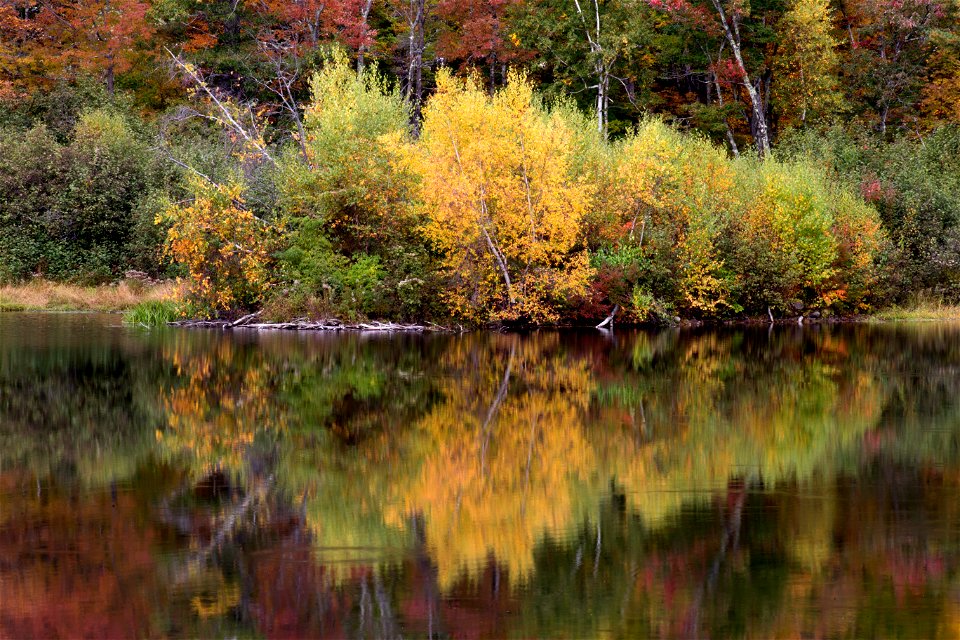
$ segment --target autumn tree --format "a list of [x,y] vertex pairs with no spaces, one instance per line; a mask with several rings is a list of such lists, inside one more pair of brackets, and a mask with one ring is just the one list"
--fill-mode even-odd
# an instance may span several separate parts
[[149,38],[152,32],[151,23],[146,19],[150,4],[141,0],[103,0],[92,2],[77,2],[66,5],[63,10],[63,18],[69,22],[75,39],[65,54],[81,66],[99,72],[110,94],[114,93],[116,75],[128,69],[132,63],[137,41]]
[[147,17],[150,5],[142,0],[96,0],[88,3],[70,0],[36,3],[26,3],[15,0],[4,0],[0,5],[0,28],[15,46],[6,55],[7,64],[16,68],[15,75],[22,81],[34,73],[43,73],[55,77],[70,77],[78,70],[94,74],[102,79],[109,93],[113,94],[117,75],[130,69],[141,53],[140,48],[152,36],[153,28]]
[[[731,277],[718,248],[721,234],[725,232],[725,219],[731,203],[730,190],[733,180],[732,170],[723,152],[705,141],[685,138],[675,130],[657,121],[647,121],[618,147],[616,173],[620,221],[627,232],[620,244],[624,248],[632,247],[647,272],[634,287],[628,304],[640,320],[648,319],[655,307],[658,297],[697,314],[711,315],[736,305],[730,295]],[[656,284],[665,270],[673,273],[671,292]]]
[[877,276],[877,258],[887,242],[876,212],[848,189],[822,177],[814,166],[805,162],[757,164],[753,159],[742,159],[737,164],[733,186],[737,193],[736,214],[730,217],[732,243],[727,250],[738,276],[738,295],[744,307],[760,310],[767,306],[783,309],[794,303],[852,310],[864,309]]
[[190,298],[199,313],[207,315],[252,305],[261,299],[270,284],[270,250],[273,228],[250,211],[244,203],[242,185],[237,183],[226,185],[215,184],[194,176],[191,183],[195,194],[192,204],[171,206],[158,218],[158,222],[169,225],[165,253],[171,260],[184,266],[187,272]]
[[446,64],[459,63],[486,69],[491,92],[499,85],[505,83],[508,66],[524,57],[522,49],[518,46],[520,38],[514,30],[513,15],[519,10],[517,0],[442,0],[438,3],[436,13],[441,25],[437,40],[437,54]]
[[776,76],[773,92],[780,116],[785,123],[807,124],[808,120],[821,123],[840,108],[842,100],[839,85],[839,57],[836,51],[838,43],[832,34],[832,13],[828,3],[823,0],[796,0],[779,22],[780,42],[774,67]]
[[286,247],[280,263],[288,276],[299,283],[298,290],[306,296],[323,301],[348,315],[396,313],[405,315],[432,306],[426,299],[434,296],[434,261],[418,229],[418,219],[412,206],[416,175],[402,163],[402,148],[408,137],[410,110],[399,91],[373,65],[355,72],[344,52],[335,53],[311,79],[312,100],[305,109],[303,153],[283,155],[277,177],[280,194],[280,209],[287,224]]
[[929,80],[923,88],[923,96],[922,107],[927,127],[932,128],[942,124],[960,123],[960,37],[956,30],[942,29],[933,35],[934,50],[928,62]]
[[412,111],[411,118],[415,133],[419,131],[423,103],[425,98],[424,71],[428,43],[427,32],[428,19],[435,8],[435,0],[395,0],[394,7],[401,23],[398,45],[401,50],[400,57],[403,61],[403,69],[400,74],[404,94]]
[[322,44],[336,42],[356,57],[358,68],[362,68],[370,51],[374,45],[378,32],[371,24],[374,0],[336,0],[332,1],[314,0],[264,0],[253,7],[267,19],[265,27],[258,35],[258,40],[273,39],[295,44],[298,48],[297,54],[303,56],[318,49]]
[[726,67],[727,71],[722,77],[728,81],[738,97],[741,91],[745,94],[746,118],[757,153],[762,156],[769,155],[773,136],[768,105],[772,75],[763,46],[775,38],[768,25],[776,20],[781,10],[777,1],[751,4],[713,0],[705,2],[682,0],[648,0],[651,6],[668,14],[677,25],[681,26],[696,39],[705,36],[719,38],[724,45],[708,58],[715,74],[719,68]]
[[448,299],[456,312],[478,321],[523,319],[547,321],[556,319],[559,302],[584,289],[589,272],[586,253],[581,248],[581,222],[590,202],[591,188],[571,173],[573,129],[558,110],[548,111],[539,105],[526,78],[512,74],[506,87],[490,97],[475,80],[459,80],[444,72],[438,78],[438,90],[425,107],[422,136],[413,153],[421,181],[420,196],[426,221],[425,232],[441,252],[452,283]]
[[306,48],[316,49],[330,30],[329,15],[326,3],[320,0],[262,0],[262,11],[273,19],[271,27],[274,36],[285,41],[295,43]]

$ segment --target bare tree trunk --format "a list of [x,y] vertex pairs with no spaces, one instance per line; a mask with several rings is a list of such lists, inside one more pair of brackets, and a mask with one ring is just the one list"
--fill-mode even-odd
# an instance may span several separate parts
[[[495,259],[502,274],[507,292],[509,305],[512,307],[516,300],[513,292],[512,283],[505,258],[502,253],[495,244],[486,227],[486,223],[482,223],[481,226],[482,233],[485,239],[491,253]],[[486,218],[486,204],[484,199],[481,202]]]
[[770,139],[764,101],[757,86],[753,84],[742,57],[738,22],[735,15],[729,21],[720,0],[711,0],[714,7],[719,15],[724,31],[727,42],[731,46],[737,66],[742,75],[742,83],[748,95],[752,109],[752,128],[756,147],[761,157],[767,157],[770,152]]
[[409,0],[409,6],[407,18],[409,28],[408,43],[408,63],[406,83],[406,98],[412,108],[412,123],[415,135],[419,135],[423,97],[423,84],[422,80],[423,58],[425,42],[426,0]]
[[[293,121],[297,129],[297,142],[304,162],[309,165],[310,159],[307,147],[307,136],[300,108],[294,94],[294,88],[301,74],[301,60],[297,47],[283,44],[264,39],[258,45],[263,56],[272,63],[275,77],[267,81],[261,81],[254,76],[255,81],[267,90],[275,94]],[[292,62],[287,61],[292,58]]]
[[597,65],[598,87],[597,112],[598,118],[598,130],[605,138],[607,134],[609,106],[609,86],[610,74],[607,65],[601,61]]
[[[739,157],[739,149],[729,123],[725,115],[723,119],[725,127],[727,140],[734,157]],[[718,98],[718,102],[721,108],[725,106],[721,87],[715,71],[710,73],[714,83]]]
[[494,40],[500,29],[500,17],[496,10],[496,3],[490,3],[493,10],[493,28],[491,31],[491,52],[488,61],[490,69],[490,93],[492,97],[495,93],[496,89],[496,70],[498,63],[498,59]]
[[589,46],[591,54],[594,58],[594,67],[597,83],[596,113],[598,132],[606,138],[607,130],[609,103],[609,88],[611,63],[604,59],[604,51],[600,41],[602,32],[600,12],[598,0],[593,0],[593,6],[594,14],[592,24],[588,24],[587,19],[579,0],[573,0],[575,8],[583,26],[585,36]]
[[107,56],[108,63],[105,72],[105,83],[107,92],[111,99],[115,96],[115,71],[114,56],[112,53]]
[[615,316],[619,310],[619,305],[615,304],[611,312],[607,318],[597,325],[595,328],[602,329],[609,325],[612,329]]
[[[366,0],[361,11],[361,15],[364,33],[366,33],[368,22],[368,17],[372,7],[373,0]],[[365,65],[365,54],[367,47],[362,41],[358,48],[357,65],[357,71],[362,72]]]
[[[115,53],[109,52],[106,57],[105,80],[106,89],[111,99],[115,96]],[[106,27],[109,21],[109,14],[111,10],[111,4],[110,0],[106,0],[104,4],[103,15],[103,23]],[[102,41],[103,37],[98,33],[97,38]]]
[[236,133],[272,165],[277,166],[276,161],[269,152],[258,131],[255,118],[248,105],[247,114],[250,120],[249,125],[242,122],[243,118],[239,112],[235,114],[228,104],[217,95],[205,81],[199,70],[186,62],[166,48],[168,54],[186,78],[191,81],[210,98],[219,115],[210,117],[224,127]]

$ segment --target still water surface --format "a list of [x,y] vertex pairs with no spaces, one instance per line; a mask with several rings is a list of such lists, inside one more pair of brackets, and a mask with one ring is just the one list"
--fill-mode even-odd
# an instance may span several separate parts
[[116,316],[0,314],[0,637],[435,637],[439,638],[622,637],[956,637],[960,629],[960,325],[779,327],[755,330],[498,334],[399,336],[258,334],[123,328]]

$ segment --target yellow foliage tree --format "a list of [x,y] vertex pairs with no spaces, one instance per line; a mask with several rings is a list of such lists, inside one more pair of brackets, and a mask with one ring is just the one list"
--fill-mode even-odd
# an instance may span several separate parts
[[270,281],[270,240],[273,234],[273,227],[258,218],[244,206],[241,184],[222,185],[214,184],[195,178],[192,183],[196,198],[189,206],[171,206],[156,221],[169,224],[165,250],[167,256],[188,270],[190,296],[201,312],[209,315],[221,311],[250,305],[257,301],[267,289]]
[[784,120],[788,123],[802,125],[809,120],[820,120],[838,112],[843,105],[839,85],[839,58],[836,50],[837,42],[831,33],[833,29],[830,4],[827,0],[795,0],[779,22],[783,40],[775,64],[776,75],[781,80],[775,85],[774,96]]
[[716,242],[722,230],[722,213],[730,198],[733,174],[729,163],[720,149],[700,140],[686,136],[658,121],[652,120],[641,124],[635,133],[624,141],[616,153],[617,208],[621,213],[621,221],[629,231],[626,242],[637,246],[648,254],[667,254],[665,262],[670,264],[676,276],[678,292],[685,307],[700,313],[712,313],[728,303],[729,284],[722,274],[724,264]]
[[560,111],[544,110],[535,99],[530,83],[521,75],[511,74],[507,86],[491,98],[475,80],[461,80],[441,71],[437,91],[425,107],[421,139],[411,154],[422,179],[420,196],[426,217],[425,232],[444,255],[444,264],[453,281],[448,297],[454,311],[476,321],[524,319],[539,322],[556,320],[558,302],[585,291],[590,275],[586,251],[580,247],[583,219],[591,199],[591,186],[572,175],[573,130]]

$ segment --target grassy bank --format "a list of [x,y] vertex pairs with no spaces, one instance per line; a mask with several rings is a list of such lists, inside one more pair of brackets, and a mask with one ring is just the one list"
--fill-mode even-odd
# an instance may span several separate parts
[[905,306],[895,306],[878,312],[873,318],[880,321],[937,321],[960,320],[960,306],[947,304],[940,302],[922,302],[918,304]]
[[157,285],[145,285],[136,281],[93,287],[86,287],[39,280],[35,280],[22,284],[0,286],[0,311],[124,311],[146,302],[158,301],[171,299],[175,295],[176,285],[172,283],[165,283]]

